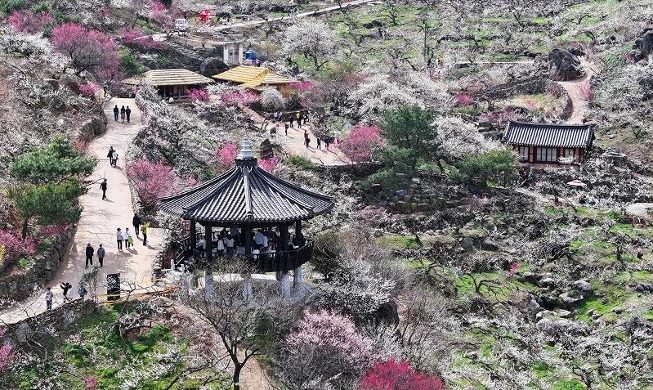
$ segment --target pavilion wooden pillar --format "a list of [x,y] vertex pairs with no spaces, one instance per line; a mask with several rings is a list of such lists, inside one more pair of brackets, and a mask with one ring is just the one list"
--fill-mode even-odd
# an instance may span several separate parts
[[[293,277],[293,287],[297,289],[301,287],[303,283],[302,267],[300,263],[294,270]],[[297,238],[297,242],[301,249],[303,245],[303,239],[300,240],[300,237],[303,237],[301,231],[301,220],[297,220],[295,228],[295,237]],[[298,254],[295,255],[298,256]]]
[[[243,228],[244,239],[243,241],[245,249],[245,256],[247,264],[247,267],[249,267],[252,254],[251,231],[252,231],[251,226],[248,225]],[[243,297],[246,302],[252,299],[253,295],[252,279],[251,274],[248,272],[241,275],[244,281],[243,290]]]
[[213,294],[215,289],[212,268],[213,267],[212,260],[212,226],[208,223],[205,227],[205,236],[206,248],[205,259],[206,263],[205,270],[205,298],[209,301],[213,299]]
[[193,251],[193,255],[196,248],[197,240],[196,238],[197,234],[196,221],[192,220],[190,220],[190,242],[191,250]]
[[[289,247],[289,227],[288,223],[283,223],[281,226],[282,250],[283,248],[282,254],[280,260],[284,266],[284,269],[287,264]],[[285,298],[290,298],[290,282],[289,277],[287,271],[277,271],[277,280],[280,280],[281,290],[282,296]]]

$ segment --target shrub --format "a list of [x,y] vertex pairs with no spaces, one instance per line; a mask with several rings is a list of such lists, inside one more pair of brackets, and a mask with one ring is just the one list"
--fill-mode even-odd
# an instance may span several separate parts
[[260,102],[262,107],[265,111],[272,112],[282,110],[284,105],[283,97],[279,91],[273,88],[267,88],[260,94]]
[[155,210],[159,198],[168,194],[173,190],[175,181],[174,175],[170,167],[160,162],[155,163],[145,159],[141,159],[127,166],[126,174],[134,185],[142,207],[147,211]]
[[380,147],[385,146],[385,142],[381,136],[381,128],[374,126],[355,126],[339,146],[345,155],[353,162],[363,162],[372,161],[373,157],[373,152]]
[[434,377],[421,372],[416,372],[407,361],[402,361],[398,363],[392,359],[385,362],[376,362],[361,380],[358,390],[444,390],[445,388],[442,378]]
[[[8,368],[13,362],[15,356],[13,347],[8,341],[4,341],[0,349],[0,372]],[[4,336],[6,330],[5,328],[0,328],[0,341]]]
[[495,150],[479,155],[473,155],[465,158],[455,164],[455,169],[450,175],[455,179],[463,183],[472,191],[483,191],[487,190],[490,180],[504,185],[512,181],[516,176],[515,156],[510,150]]
[[188,94],[191,101],[194,101],[209,102],[210,98],[210,96],[207,90],[203,88],[193,88],[188,90]]
[[297,168],[307,170],[311,170],[315,168],[315,164],[310,160],[306,158],[299,156],[292,156],[288,158],[287,162],[291,165],[296,167]]
[[21,257],[31,255],[36,252],[37,244],[33,238],[29,236],[23,238],[16,232],[4,230],[0,230],[0,244],[4,249],[4,261],[9,262],[14,261]]
[[454,97],[458,106],[464,107],[472,105],[475,103],[474,99],[472,96],[465,94],[455,94]]

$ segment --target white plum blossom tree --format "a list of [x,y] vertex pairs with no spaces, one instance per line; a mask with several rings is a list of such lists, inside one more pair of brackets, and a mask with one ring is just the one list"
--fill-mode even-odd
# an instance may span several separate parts
[[310,60],[315,69],[318,70],[328,62],[327,56],[335,54],[337,45],[337,38],[335,33],[324,23],[314,20],[302,20],[287,28],[284,39],[282,51],[286,55],[299,54]]

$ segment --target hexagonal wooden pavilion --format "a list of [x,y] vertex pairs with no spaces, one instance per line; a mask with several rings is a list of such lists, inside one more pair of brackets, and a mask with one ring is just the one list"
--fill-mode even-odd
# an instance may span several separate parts
[[[185,258],[190,264],[200,268],[220,268],[221,261],[228,261],[235,256],[244,258],[259,272],[276,272],[280,281],[290,270],[294,270],[295,282],[301,282],[301,266],[312,257],[312,241],[303,238],[301,222],[327,212],[334,206],[332,197],[307,190],[274,176],[257,166],[257,161],[250,148],[249,142],[245,140],[233,168],[218,177],[177,194],[161,198],[159,206],[162,211],[190,221],[190,236],[181,243]],[[222,239],[227,230],[239,236],[237,248],[232,255],[217,255],[217,240]],[[266,230],[279,246],[269,251],[260,250],[254,241],[253,232],[257,230]],[[197,233],[197,223],[204,227],[204,233]],[[294,227],[294,240],[290,238],[290,227]],[[202,245],[197,244],[203,240]]]

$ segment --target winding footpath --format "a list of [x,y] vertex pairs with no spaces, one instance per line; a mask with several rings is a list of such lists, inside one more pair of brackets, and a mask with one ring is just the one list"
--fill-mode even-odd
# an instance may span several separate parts
[[566,91],[572,103],[573,110],[571,116],[566,122],[570,124],[583,124],[583,120],[586,118],[588,110],[588,101],[583,96],[583,91],[584,86],[589,86],[591,79],[597,72],[593,67],[585,58],[581,58],[580,62],[582,67],[585,72],[584,76],[578,79],[570,81],[558,82]]
[[[104,106],[108,122],[107,132],[90,143],[86,152],[87,156],[96,156],[99,161],[93,173],[88,179],[92,182],[87,193],[79,198],[83,210],[76,231],[67,249],[66,256],[53,280],[48,283],[46,287],[51,287],[54,294],[53,307],[57,307],[63,304],[62,290],[58,287],[61,282],[69,282],[73,287],[69,296],[76,298],[79,283],[85,271],[85,249],[88,242],[96,249],[101,243],[106,251],[104,266],[98,271],[98,302],[105,302],[106,274],[120,273],[122,288],[132,290],[137,293],[148,289],[151,285],[152,264],[160,248],[162,229],[150,228],[148,232],[148,246],[143,246],[142,237],[137,238],[133,231],[134,247],[120,252],[117,248],[116,233],[117,228],[134,230],[131,225],[133,210],[130,188],[125,172],[124,156],[132,141],[142,127],[140,112],[132,99],[113,98]],[[14,323],[31,316],[45,312],[45,287],[23,302],[17,303],[6,310],[0,313],[0,323]],[[132,109],[131,124],[114,122],[112,109],[116,103],[119,107],[128,105]],[[111,167],[107,157],[109,146],[114,146],[119,155],[117,167]],[[108,186],[107,200],[102,200],[102,193],[99,187],[99,181],[106,177]],[[96,256],[94,256],[94,265],[98,265]]]

